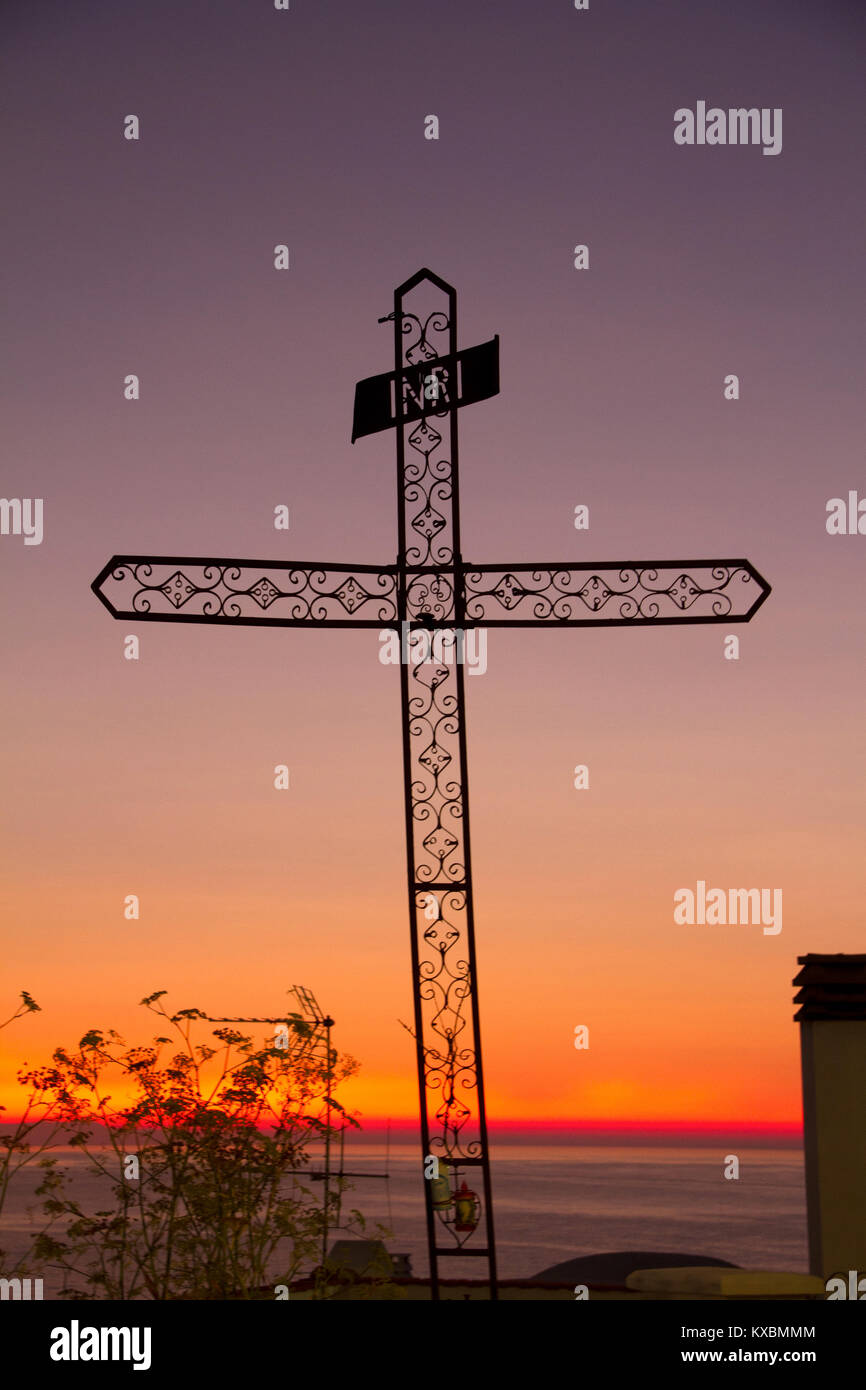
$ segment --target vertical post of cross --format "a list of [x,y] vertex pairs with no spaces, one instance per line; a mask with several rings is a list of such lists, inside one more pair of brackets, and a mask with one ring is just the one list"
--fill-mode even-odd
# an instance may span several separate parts
[[325,1029],[326,1045],[326,1110],[325,1155],[322,1253],[323,1267],[327,1259],[327,1245],[329,1230],[330,1175],[330,1156],[332,1113],[333,1058],[331,1047],[331,1030],[335,1021],[328,1015],[321,1021]]
[[[487,1258],[491,1299],[498,1296],[488,1142],[481,1053],[468,808],[464,667],[460,633],[463,616],[458,489],[458,410],[460,395],[455,290],[425,270],[395,290],[393,321],[395,352],[394,392],[398,494],[398,607],[401,624],[401,683],[409,903],[422,1158],[437,1157],[452,1185],[451,1202],[434,1201],[431,1181],[424,1182],[432,1299],[439,1299],[439,1261],[443,1256],[476,1255]],[[479,1170],[482,1189],[474,1204],[455,1200],[463,1170]],[[487,1238],[477,1247],[472,1238],[480,1227]]]

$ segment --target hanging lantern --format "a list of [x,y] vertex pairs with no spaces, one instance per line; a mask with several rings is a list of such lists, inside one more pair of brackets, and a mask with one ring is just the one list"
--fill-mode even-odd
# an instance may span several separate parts
[[439,1174],[431,1180],[431,1197],[434,1210],[443,1211],[450,1207],[453,1201],[448,1165],[446,1160],[439,1159]]
[[455,1210],[454,1229],[459,1232],[471,1233],[477,1227],[480,1216],[480,1202],[478,1196],[468,1188],[464,1179],[454,1198]]

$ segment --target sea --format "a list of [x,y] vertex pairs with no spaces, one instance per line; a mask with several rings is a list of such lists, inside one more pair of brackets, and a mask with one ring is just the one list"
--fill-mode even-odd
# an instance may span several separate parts
[[[738,1147],[739,1177],[724,1178],[726,1156],[720,1147],[499,1143],[493,1148],[492,1181],[499,1271],[502,1278],[529,1277],[563,1260],[615,1251],[680,1252],[723,1260],[744,1267],[808,1272],[803,1156],[801,1150]],[[414,1276],[428,1273],[421,1165],[416,1144],[347,1144],[343,1162],[350,1188],[343,1196],[343,1228],[331,1232],[334,1239],[383,1237],[390,1252],[409,1254]],[[20,1173],[0,1218],[0,1247],[6,1251],[6,1267],[25,1251],[34,1225],[27,1209],[36,1202],[37,1171],[31,1168]],[[104,1189],[86,1170],[86,1159],[78,1150],[56,1151],[71,1174],[75,1192],[85,1207],[104,1205]],[[466,1260],[449,1262],[439,1272],[456,1277],[467,1270]],[[351,1228],[347,1214],[352,1207],[362,1212],[367,1229]],[[49,1270],[45,1270],[45,1297],[53,1297],[58,1284]],[[474,1169],[465,1171],[470,1187],[476,1186]]]
[[[561,1145],[539,1146],[500,1144],[494,1148],[491,1174],[499,1271],[501,1278],[526,1278],[565,1260],[612,1251],[680,1252],[720,1259],[745,1267],[808,1272],[808,1259],[803,1155],[798,1149],[738,1149],[739,1178],[724,1178],[724,1153],[718,1148]],[[346,1159],[346,1169],[373,1174],[389,1169],[390,1177],[357,1179],[351,1200],[370,1222],[379,1222],[393,1232],[388,1248],[411,1255],[413,1273],[427,1273],[426,1230],[420,1209],[417,1149],[401,1145],[395,1150],[356,1148]],[[466,1171],[469,1186],[474,1186],[471,1170]]]

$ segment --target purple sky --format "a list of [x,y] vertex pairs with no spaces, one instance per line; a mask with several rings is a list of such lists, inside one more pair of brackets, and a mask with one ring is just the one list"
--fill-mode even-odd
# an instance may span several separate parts
[[[175,981],[222,1008],[239,922],[258,934],[237,1003],[261,1008],[273,973],[306,979],[347,1022],[346,1044],[383,1076],[405,1040],[390,1025],[408,1011],[396,674],[380,668],[368,635],[145,627],[139,666],[120,660],[121,635],[87,587],[113,551],[392,563],[396,550],[393,442],[383,434],[349,445],[354,381],[390,366],[392,288],[425,263],[458,287],[462,346],[501,335],[501,394],[461,418],[464,556],[478,562],[748,556],[775,589],[752,626],[740,628],[741,662],[722,661],[722,629],[491,634],[487,677],[470,683],[470,746],[482,983],[491,995],[490,1083],[515,1106],[564,1060],[562,1036],[601,998],[625,1051],[643,1046],[629,1019],[650,1018],[664,977],[675,1003],[711,977],[719,988],[669,1045],[686,1049],[704,1015],[708,1032],[694,1053],[720,1076],[740,1064],[713,1042],[748,962],[741,1065],[761,1068],[760,1094],[781,1085],[789,1118],[798,1092],[789,985],[798,951],[862,948],[864,537],[828,537],[825,502],[866,484],[862,463],[862,6],[841,0],[725,3],[497,3],[293,3],[284,14],[262,1],[6,2],[0,23],[5,331],[2,495],[45,499],[45,543],[0,536],[0,597],[4,654],[5,916],[17,925],[8,989],[28,985],[87,1027],[102,1004]],[[673,889],[711,877],[785,888],[787,926],[779,938],[683,938],[670,921]],[[784,149],[676,147],[673,111],[697,104],[783,108]],[[518,970],[537,1002],[547,1000],[560,1033],[520,1044],[507,1023]],[[141,885],[155,915],[134,945],[113,945],[119,897]],[[266,771],[288,761],[297,791],[275,825]],[[377,977],[375,1026],[351,986],[366,968]],[[593,801],[578,802],[569,769],[590,764]],[[345,934],[354,914],[368,923],[365,958]],[[291,506],[289,536],[273,532],[273,506]],[[733,1090],[724,1104],[748,1119],[750,1094]],[[290,245],[291,271],[274,272],[273,245]],[[123,377],[140,375],[142,400],[123,401]],[[591,530],[574,532],[575,504],[591,506]],[[590,271],[572,268],[574,244],[590,245]],[[723,400],[723,377],[740,375],[741,400]],[[139,142],[121,137],[127,113],[141,118]],[[422,138],[429,113],[440,117],[439,142]],[[565,1083],[548,1100],[562,1114]]]

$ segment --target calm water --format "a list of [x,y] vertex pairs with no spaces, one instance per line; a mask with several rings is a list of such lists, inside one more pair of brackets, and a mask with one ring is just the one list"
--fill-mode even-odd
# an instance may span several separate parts
[[[567,1258],[615,1250],[679,1251],[720,1258],[745,1266],[807,1271],[808,1266],[802,1153],[797,1150],[739,1149],[740,1179],[724,1180],[721,1149],[502,1145],[495,1148],[493,1175],[497,1244],[502,1278],[528,1276]],[[359,1208],[371,1224],[380,1222],[394,1231],[388,1247],[411,1254],[414,1274],[426,1273],[425,1230],[420,1198],[420,1166],[415,1147],[392,1144],[388,1161],[390,1180],[358,1179],[344,1206]],[[13,1255],[26,1248],[27,1211],[38,1178],[31,1169],[0,1221],[0,1243]],[[386,1148],[355,1144],[346,1148],[346,1170],[372,1174],[385,1172]],[[64,1150],[63,1159],[77,1174],[76,1194],[98,1206],[99,1185],[82,1171],[82,1155]],[[465,1261],[457,1268],[455,1262],[441,1272],[451,1276],[465,1269]],[[46,1271],[46,1297],[55,1285]]]
[[[717,1149],[498,1145],[495,1150],[492,1179],[500,1273],[505,1278],[528,1276],[565,1259],[614,1250],[680,1251],[716,1257],[745,1266],[808,1271],[803,1158],[798,1150],[739,1149],[740,1179],[723,1179],[723,1154]],[[390,1182],[358,1181],[352,1204],[395,1231],[389,1248],[412,1253],[414,1273],[426,1272],[425,1233],[418,1216],[418,1160],[413,1150],[392,1149]],[[355,1171],[383,1171],[386,1152],[354,1148],[345,1166]],[[457,1274],[453,1264],[445,1273]]]

